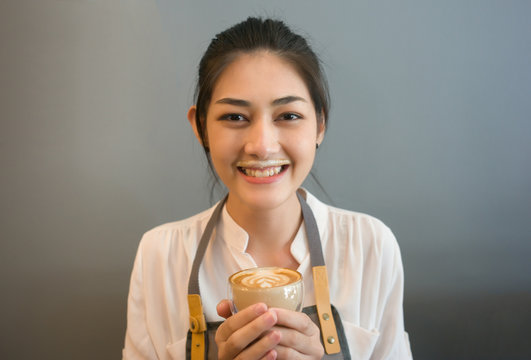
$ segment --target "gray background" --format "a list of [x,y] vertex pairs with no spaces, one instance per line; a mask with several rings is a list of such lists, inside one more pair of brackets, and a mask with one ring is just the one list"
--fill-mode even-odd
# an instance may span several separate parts
[[[395,232],[401,247],[405,270],[405,320],[415,359],[531,359],[530,338],[531,271],[529,261],[531,250],[531,100],[531,3],[527,1],[296,1],[2,0],[0,4],[0,217],[0,359],[117,359],[123,343],[129,274],[141,233],[161,223],[187,217],[209,206],[208,176],[200,147],[196,143],[184,115],[192,100],[196,66],[212,35],[249,15],[267,15],[284,18],[295,30],[307,35],[324,62],[330,83],[333,104],[328,134],[316,160],[315,172],[336,206],[369,213],[383,219]],[[311,180],[306,186],[325,201],[329,201]]]

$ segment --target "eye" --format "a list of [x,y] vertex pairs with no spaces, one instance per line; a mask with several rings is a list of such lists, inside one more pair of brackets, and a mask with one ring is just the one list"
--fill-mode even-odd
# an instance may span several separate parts
[[246,119],[243,115],[235,113],[228,113],[230,114],[226,114],[220,117],[220,120],[225,120],[233,122],[236,122],[245,121]]
[[284,113],[279,116],[279,120],[283,120],[288,121],[297,120],[302,118],[303,117],[295,113]]

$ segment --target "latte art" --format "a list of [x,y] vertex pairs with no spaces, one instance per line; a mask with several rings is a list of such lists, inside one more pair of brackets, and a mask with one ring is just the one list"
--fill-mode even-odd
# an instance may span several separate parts
[[233,303],[233,313],[257,302],[264,302],[270,307],[279,307],[299,311],[302,305],[303,295],[303,286],[301,274],[296,271],[290,269],[275,267],[265,267],[261,268],[254,268],[240,271],[229,277],[229,297]]
[[259,272],[246,274],[242,275],[239,279],[235,279],[235,283],[240,283],[241,285],[253,288],[268,288],[286,285],[296,280],[292,274],[286,274],[284,270],[278,269],[265,269]]

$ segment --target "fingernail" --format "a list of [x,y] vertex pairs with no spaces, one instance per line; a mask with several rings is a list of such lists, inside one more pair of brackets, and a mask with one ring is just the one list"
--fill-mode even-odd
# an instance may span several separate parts
[[271,326],[275,324],[276,324],[277,320],[277,316],[275,312],[270,310],[269,310],[265,316],[266,316],[266,320]]
[[267,306],[263,303],[258,303],[253,306],[253,310],[257,313],[256,314],[260,315],[266,312],[267,310]]
[[275,342],[279,342],[281,337],[281,333],[279,331],[275,330],[276,331],[272,331],[269,336],[270,336],[271,339]]
[[274,360],[277,358],[277,352],[273,349],[272,351],[271,349],[268,355],[268,358]]

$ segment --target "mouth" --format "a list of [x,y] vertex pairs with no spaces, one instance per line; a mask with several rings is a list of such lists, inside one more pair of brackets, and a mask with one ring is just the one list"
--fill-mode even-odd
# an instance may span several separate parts
[[236,164],[238,171],[245,175],[249,177],[258,178],[263,178],[272,177],[277,175],[285,171],[289,167],[290,163],[288,160],[279,160],[257,161],[252,160],[248,161],[240,161]]

